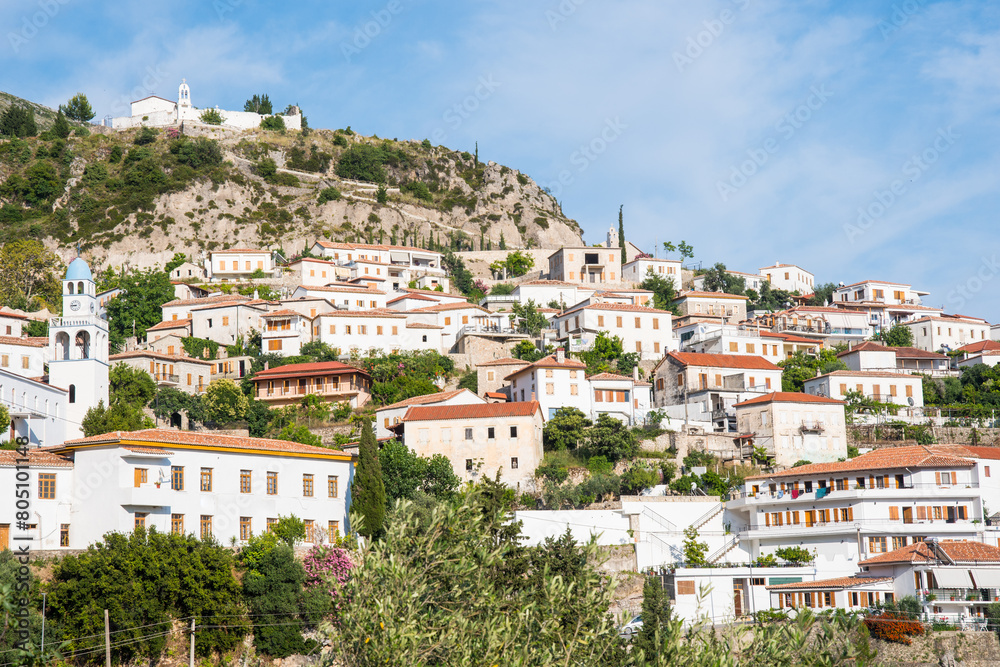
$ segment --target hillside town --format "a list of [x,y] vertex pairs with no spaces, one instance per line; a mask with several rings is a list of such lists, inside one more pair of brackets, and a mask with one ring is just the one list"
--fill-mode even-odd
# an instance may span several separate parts
[[[29,523],[16,521],[13,507],[0,507],[0,549],[25,530],[32,549],[46,553],[83,549],[109,531],[128,532],[137,527],[242,542],[288,513],[305,521],[305,543],[335,543],[352,530],[350,515],[358,442],[340,438],[251,437],[250,432],[197,419],[194,409],[143,407],[147,427],[95,432],[89,418],[117,401],[110,376],[123,367],[144,375],[160,391],[204,398],[218,385],[244,383],[254,399],[273,409],[319,404],[371,420],[380,447],[395,440],[420,457],[444,457],[461,483],[493,478],[521,497],[516,515],[529,545],[564,533],[617,550],[625,570],[663,572],[678,617],[693,619],[705,612],[717,624],[770,608],[860,609],[913,596],[931,618],[969,628],[984,624],[987,605],[1000,595],[1000,521],[991,512],[1000,502],[1000,451],[971,436],[931,439],[926,443],[858,442],[858,428],[994,427],[994,415],[977,420],[926,404],[929,385],[998,362],[998,329],[983,319],[926,305],[928,294],[907,284],[869,280],[831,285],[817,306],[815,275],[795,264],[777,263],[753,273],[689,270],[680,259],[663,259],[621,240],[613,228],[599,245],[555,248],[539,270],[499,271],[477,303],[455,288],[454,253],[408,246],[316,240],[301,256],[285,259],[273,250],[234,247],[176,261],[168,270],[173,297],[157,305],[161,320],[113,348],[108,329],[121,288],[100,291],[93,270],[82,255],[69,263],[62,278],[62,313],[49,319],[47,337],[27,335],[32,316],[9,309],[0,310],[0,397],[10,416],[10,442],[26,443],[38,493]],[[626,489],[570,498],[558,495],[557,432],[572,417],[636,434],[637,449],[598,458],[633,480]],[[401,400],[386,402],[369,362],[382,356],[424,354],[444,356],[465,373],[439,377]],[[719,287],[752,277],[759,291],[784,295],[779,308],[763,308]],[[4,487],[15,484],[14,451],[0,468]],[[812,373],[794,381],[788,372],[804,366]],[[252,285],[249,297],[228,288]]]

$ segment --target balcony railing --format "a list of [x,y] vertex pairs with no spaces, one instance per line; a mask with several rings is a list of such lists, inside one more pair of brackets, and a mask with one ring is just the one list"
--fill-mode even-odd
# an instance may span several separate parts
[[802,432],[810,432],[821,433],[826,429],[824,421],[813,421],[803,420],[800,427]]
[[175,374],[161,373],[155,373],[154,378],[158,383],[173,384],[178,384],[180,380],[180,376]]
[[[824,494],[823,499],[835,498],[838,493],[853,492],[926,489],[926,490],[937,489],[943,491],[956,491],[979,488],[979,484],[975,482],[960,482],[953,484],[923,483],[915,483],[909,480],[898,485],[893,479],[887,484],[881,484],[876,480],[875,484],[868,483],[861,485],[854,481],[848,483],[844,488],[834,487],[824,487],[828,490]],[[765,490],[757,493],[742,491],[733,491],[732,499],[748,498],[763,501],[772,501],[776,500],[789,501],[802,499],[815,500],[815,495],[820,487],[814,487],[809,490],[799,489],[789,489],[774,491]],[[792,490],[798,491],[793,495]]]
[[305,396],[309,394],[315,394],[321,396],[335,395],[356,393],[361,389],[356,385],[340,384],[342,385],[325,385],[322,387],[311,386],[302,387],[276,388],[271,390],[263,389],[259,390],[257,394],[257,398],[278,398],[288,396]]

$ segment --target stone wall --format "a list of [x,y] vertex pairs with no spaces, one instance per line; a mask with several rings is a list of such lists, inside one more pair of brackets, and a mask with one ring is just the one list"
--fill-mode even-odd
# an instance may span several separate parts
[[598,547],[599,554],[594,564],[597,565],[599,571],[616,573],[619,572],[633,572],[637,570],[635,547],[631,544],[624,545],[606,545]]

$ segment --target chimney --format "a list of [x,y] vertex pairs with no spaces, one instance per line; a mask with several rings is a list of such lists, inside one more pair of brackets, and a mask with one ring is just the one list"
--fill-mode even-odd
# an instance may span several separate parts
[[557,363],[563,363],[565,360],[565,350],[561,347],[556,350],[556,359]]
[[635,382],[639,382],[639,370],[638,363],[637,365],[633,367],[633,381]]
[[534,391],[532,391],[531,394],[531,399],[530,397],[531,402],[535,402],[536,400],[536,395]]

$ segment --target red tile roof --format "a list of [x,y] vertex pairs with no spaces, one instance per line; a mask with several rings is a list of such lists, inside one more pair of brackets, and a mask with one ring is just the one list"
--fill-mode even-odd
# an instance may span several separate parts
[[[35,449],[30,449],[28,453],[28,463],[30,467],[50,467],[73,468],[73,463],[71,460],[48,451],[44,451]],[[14,450],[0,450],[0,467],[15,467],[19,454]]]
[[1000,341],[988,340],[983,340],[960,347],[957,350],[970,354],[986,351],[1000,350]]
[[819,345],[820,341],[790,334],[765,331],[761,331],[760,333],[761,337],[776,338],[782,339],[784,342],[795,343],[806,343],[815,345]]
[[508,400],[508,396],[501,392],[486,392],[485,395],[488,398]]
[[844,401],[798,392],[773,392],[768,394],[750,399],[737,404],[733,407],[762,404],[774,402],[789,403],[805,403],[816,404],[843,405]]
[[379,295],[385,295],[386,292],[368,287],[345,285],[341,286],[332,285],[322,286],[299,286],[306,291],[311,291],[337,293],[368,294]]
[[[978,542],[963,540],[941,540],[937,544],[947,557],[957,563],[1000,563],[1000,548]],[[900,563],[932,564],[941,562],[948,563],[947,559],[942,559],[924,542],[918,542],[893,551],[875,556],[860,562],[861,566]]]
[[542,368],[561,368],[573,370],[585,369],[587,364],[567,358],[562,362],[557,361],[557,356],[554,354],[545,357],[523,368],[515,370],[504,379],[509,379],[513,377],[532,370]]
[[453,299],[460,299],[464,301],[466,298],[459,294],[453,294],[448,292],[424,289],[420,288],[403,288],[401,291],[407,294],[416,296],[418,295],[434,297],[435,301],[438,298]]
[[162,307],[185,306],[200,306],[222,302],[235,301],[245,302],[252,300],[248,297],[237,294],[222,294],[220,295],[189,299],[175,299],[162,305]]
[[407,312],[414,313],[433,313],[467,309],[477,310],[486,313],[493,314],[486,309],[474,304],[466,302],[461,302],[457,303],[440,303],[435,305],[412,309]]
[[896,283],[887,281],[875,280],[865,280],[850,284],[842,287],[838,287],[836,291],[843,290],[860,285],[871,283],[899,286],[909,287],[912,285],[908,284]]
[[463,389],[423,395],[413,397],[379,408],[378,411],[381,411],[416,405],[424,405],[443,402],[460,395],[469,390]]
[[270,254],[271,251],[262,249],[244,248],[228,248],[230,249],[214,250],[210,252],[213,254],[244,253],[265,253]]
[[666,355],[665,359],[671,358],[683,366],[701,366],[708,367],[782,371],[779,367],[762,357],[754,355],[740,355],[685,352],[671,352]]
[[150,358],[177,363],[193,363],[207,365],[212,365],[212,361],[187,356],[166,354],[152,350],[136,350],[115,354],[109,356],[109,361],[119,361],[127,359],[141,359]]
[[939,316],[927,316],[906,322],[906,326],[929,321],[943,321],[951,323],[953,322],[975,324],[986,325],[990,324],[985,320],[981,318],[966,316],[943,314]]
[[416,322],[409,322],[406,324],[406,328],[411,329],[443,329],[443,326],[422,323]]
[[865,341],[849,349],[837,354],[838,358],[856,352],[894,352],[897,358],[908,359],[918,358],[937,359],[945,360],[949,358],[946,355],[930,352],[912,347],[889,347],[870,341]]
[[204,431],[198,432],[157,429],[148,429],[132,432],[119,431],[68,441],[56,451],[74,451],[92,446],[108,445],[119,446],[143,446],[147,443],[154,445],[167,445],[174,449],[222,449],[237,452],[263,452],[281,455],[297,455],[319,458],[350,460],[351,456],[342,451],[323,448],[282,440],[224,435]]
[[147,331],[154,331],[172,329],[191,326],[192,320],[188,318],[183,319],[173,320],[169,320],[158,323],[148,328]]
[[629,312],[645,313],[671,316],[672,312],[648,307],[628,304],[610,303],[605,303],[607,302],[575,307],[563,312],[559,317],[563,317],[582,310],[601,310],[606,311]]
[[525,401],[509,403],[492,403],[461,405],[418,407],[411,407],[401,421],[403,422],[449,420],[492,419],[531,416],[540,412],[540,404],[536,401]]
[[262,315],[263,318],[282,317],[297,316],[304,317],[310,319],[309,316],[304,315],[296,311],[287,308],[271,312]]
[[393,245],[375,244],[349,243],[340,243],[317,240],[314,244],[318,244],[322,247],[329,248],[355,250],[379,250],[383,251],[398,250],[434,254],[441,254],[434,251],[430,251],[420,248],[408,246]]
[[0,307],[0,317],[11,318],[25,320],[29,320],[30,318],[23,314],[15,312],[5,307]]
[[405,319],[406,316],[400,311],[386,308],[378,308],[367,310],[335,310],[318,314],[316,318],[331,317],[346,317],[363,318],[367,317],[376,318],[382,318]]
[[829,376],[844,377],[863,377],[886,378],[902,378],[920,381],[921,376],[904,373],[896,373],[885,371],[865,371],[843,370],[836,370],[816,377],[825,377]]
[[612,373],[599,373],[587,377],[587,379],[600,381],[605,380],[619,381],[623,380],[628,381],[632,381],[633,377]]
[[889,582],[893,581],[893,577],[876,577],[854,576],[848,576],[811,581],[807,581],[765,586],[767,590],[774,590],[778,591],[787,590],[812,590],[835,589],[845,589],[867,584]]
[[477,367],[506,366],[504,365],[516,365],[527,366],[531,363],[520,359],[510,358],[502,358],[491,360],[477,364]]
[[424,301],[437,302],[438,300],[425,296],[421,294],[405,294],[392,299],[386,303],[390,304],[395,303],[403,300],[408,299]]
[[27,338],[22,338],[11,336],[0,336],[0,344],[5,345],[9,345],[29,347],[43,348],[47,346],[47,343],[40,343]]
[[748,301],[748,297],[741,295],[736,295],[720,292],[715,292],[695,291],[691,291],[681,292],[675,300],[681,300],[690,297],[704,298],[707,297],[712,298],[731,299]]
[[780,479],[832,474],[910,468],[970,468],[976,465],[972,459],[953,455],[946,450],[936,450],[934,446],[918,445],[901,447],[881,448],[842,462],[822,463],[804,465],[778,472],[747,477],[747,480]]
[[327,362],[317,362],[290,364],[269,369],[258,372],[253,378],[254,382],[271,379],[290,377],[324,375],[350,373],[358,373],[368,378],[368,373],[358,368],[334,361]]

